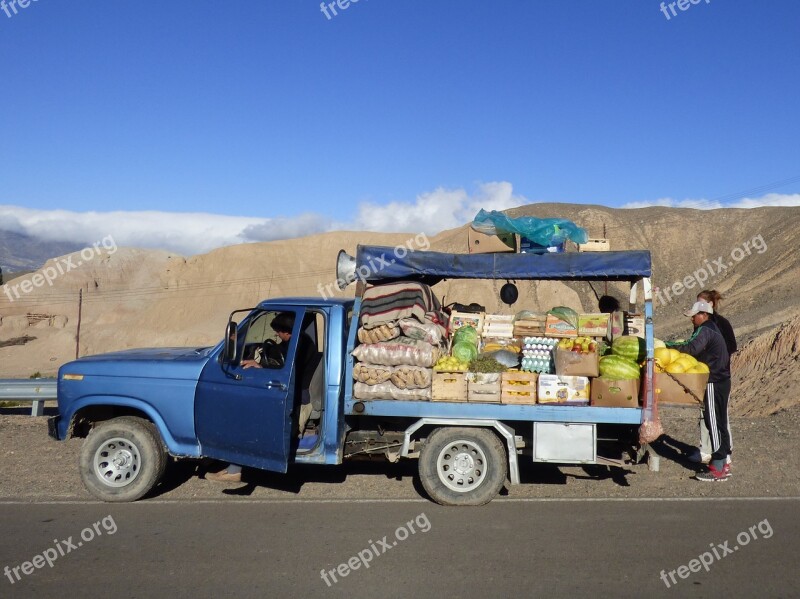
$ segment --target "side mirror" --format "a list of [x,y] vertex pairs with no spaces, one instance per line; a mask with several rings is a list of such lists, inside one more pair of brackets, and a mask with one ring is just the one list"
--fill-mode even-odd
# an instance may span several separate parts
[[229,321],[226,328],[225,337],[225,344],[223,352],[223,360],[227,363],[234,363],[237,358],[237,331],[238,323],[234,321]]

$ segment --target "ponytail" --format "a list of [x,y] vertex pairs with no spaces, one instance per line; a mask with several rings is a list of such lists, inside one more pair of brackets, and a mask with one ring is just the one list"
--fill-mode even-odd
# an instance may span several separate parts
[[704,290],[699,293],[698,296],[711,303],[714,309],[715,313],[717,313],[719,309],[721,301],[723,297],[718,291],[714,289],[715,290]]

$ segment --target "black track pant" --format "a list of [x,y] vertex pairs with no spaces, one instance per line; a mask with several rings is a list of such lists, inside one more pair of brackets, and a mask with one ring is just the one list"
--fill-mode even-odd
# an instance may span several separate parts
[[731,435],[728,414],[728,404],[731,386],[731,380],[727,379],[716,383],[708,383],[704,400],[705,416],[705,422],[710,435],[712,448],[712,460],[724,460],[731,452]]

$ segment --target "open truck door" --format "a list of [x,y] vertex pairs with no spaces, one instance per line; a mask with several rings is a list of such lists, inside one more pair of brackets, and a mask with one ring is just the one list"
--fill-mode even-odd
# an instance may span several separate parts
[[[195,404],[195,424],[202,455],[236,464],[278,472],[287,472],[292,439],[296,436],[294,410],[297,393],[295,358],[305,310],[296,306],[270,306],[270,310],[253,310],[240,327],[228,326],[225,340],[203,370],[197,388]],[[292,335],[284,359],[276,359],[274,350],[278,348],[280,341],[270,324],[279,314],[293,314]],[[258,360],[264,367],[244,367],[259,357],[256,352],[269,352],[269,359]]]

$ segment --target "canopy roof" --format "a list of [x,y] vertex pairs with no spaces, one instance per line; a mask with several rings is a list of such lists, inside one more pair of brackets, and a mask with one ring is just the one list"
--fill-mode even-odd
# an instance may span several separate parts
[[411,251],[401,247],[366,246],[358,245],[356,257],[356,275],[371,283],[390,280],[421,280],[431,285],[444,279],[475,279],[601,280],[632,281],[651,276],[651,253],[645,250],[606,252],[550,253],[543,254],[517,253],[457,254],[424,251]]

